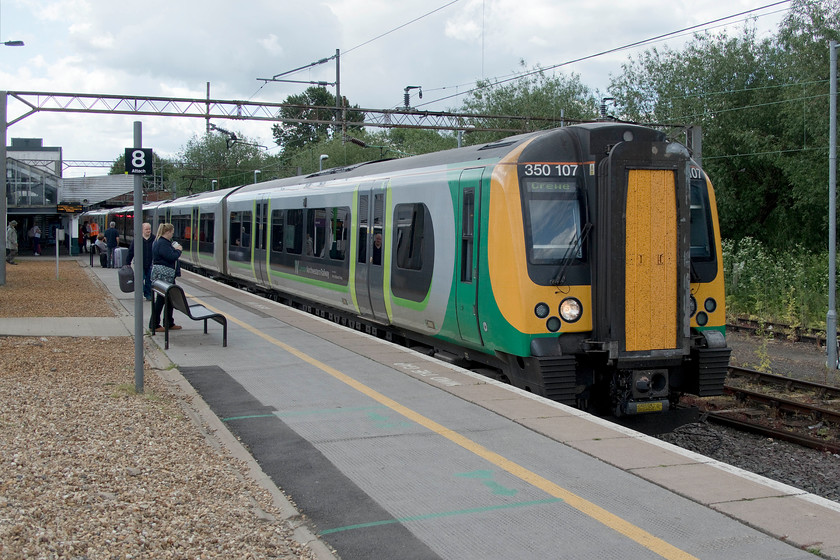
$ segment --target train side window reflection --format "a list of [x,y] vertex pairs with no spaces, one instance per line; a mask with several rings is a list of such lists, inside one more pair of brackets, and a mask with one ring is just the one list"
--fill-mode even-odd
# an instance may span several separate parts
[[283,252],[284,240],[283,234],[284,232],[284,212],[281,210],[272,210],[271,229],[271,250],[274,252]]
[[400,204],[395,207],[396,235],[396,264],[398,268],[413,270],[420,270],[423,264],[422,253],[422,248],[424,240],[425,229],[424,225],[425,219],[424,204]]
[[287,219],[283,233],[283,242],[287,253],[296,254],[301,254],[303,250],[304,224],[303,209],[292,209],[287,212]]

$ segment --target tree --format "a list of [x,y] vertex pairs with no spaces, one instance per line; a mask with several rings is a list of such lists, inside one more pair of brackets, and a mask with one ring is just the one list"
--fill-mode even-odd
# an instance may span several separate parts
[[827,235],[826,197],[828,138],[828,39],[837,39],[840,25],[840,5],[837,0],[794,0],[776,38],[758,41],[750,28],[739,37],[697,35],[682,51],[651,49],[626,64],[621,75],[613,79],[609,90],[628,119],[703,126],[703,164],[716,186],[723,236],[735,240],[750,235],[774,247],[787,248],[791,241],[791,228],[795,224],[795,240],[810,249],[823,249]]
[[613,78],[609,90],[626,119],[676,125],[700,125],[703,132],[703,165],[716,187],[722,231],[725,237],[736,239],[749,235],[767,241],[773,237],[792,202],[788,185],[778,161],[782,126],[775,114],[782,91],[777,86],[776,49],[770,40],[756,41],[754,30],[748,29],[739,37],[698,35],[681,51],[669,49],[651,49],[623,66],[623,75]]
[[[561,125],[564,120],[579,121],[592,120],[598,117],[598,101],[595,93],[581,82],[578,75],[574,74],[568,77],[561,74],[547,76],[542,70],[538,70],[514,81],[500,85],[494,85],[487,81],[481,81],[464,101],[460,112],[490,115],[528,116],[552,119],[552,123],[539,125],[542,128]],[[467,135],[467,143],[476,144],[494,140],[512,134],[478,132]],[[487,128],[521,128],[521,121],[512,121],[506,123],[495,120],[486,124]],[[478,127],[482,126],[481,119],[476,119],[472,124]]]
[[336,97],[325,88],[312,86],[302,94],[289,96],[284,102],[285,106],[280,109],[278,117],[292,121],[272,125],[272,131],[276,144],[281,147],[283,155],[290,155],[292,151],[303,148],[322,139],[332,138],[335,133],[337,123],[341,121],[343,113],[348,122],[364,123],[364,113],[357,110],[359,105],[350,108],[346,97],[342,97],[343,112],[336,107]]
[[[217,180],[216,188],[221,189],[253,182],[253,172],[277,165],[276,158],[269,157],[256,143],[238,133],[212,132],[199,137],[194,136],[179,153],[179,161],[173,173],[178,195],[204,191],[212,189],[212,180]],[[262,180],[268,179],[268,175],[260,176]],[[235,141],[231,135],[235,135]]]

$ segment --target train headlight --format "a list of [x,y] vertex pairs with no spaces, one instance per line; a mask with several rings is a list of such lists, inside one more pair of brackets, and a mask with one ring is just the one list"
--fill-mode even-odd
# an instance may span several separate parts
[[704,303],[704,307],[707,312],[711,313],[715,311],[717,305],[716,301],[712,298],[707,298]]
[[536,305],[534,310],[535,314],[538,318],[542,319],[546,318],[549,314],[550,310],[548,304],[541,302]]
[[562,319],[569,323],[573,323],[580,319],[582,312],[582,304],[577,298],[566,298],[560,303],[559,312]]
[[547,329],[551,332],[557,332],[562,325],[560,319],[556,317],[552,317],[548,319],[546,325]]
[[690,317],[694,316],[697,310],[697,302],[694,296],[692,296],[694,295],[690,296]]
[[701,312],[697,314],[696,321],[699,327],[700,326],[705,326],[708,322],[708,316],[705,312]]

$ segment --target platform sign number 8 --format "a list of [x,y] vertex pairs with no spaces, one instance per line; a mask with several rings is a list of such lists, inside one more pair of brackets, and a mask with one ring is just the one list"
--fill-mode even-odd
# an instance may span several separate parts
[[125,148],[125,173],[134,175],[139,174],[153,174],[153,150],[149,148]]

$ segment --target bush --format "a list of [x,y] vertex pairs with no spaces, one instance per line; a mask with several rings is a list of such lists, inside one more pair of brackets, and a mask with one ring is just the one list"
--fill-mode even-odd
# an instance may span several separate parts
[[824,329],[828,302],[828,252],[815,254],[798,245],[792,247],[786,252],[775,252],[768,249],[755,239],[747,237],[736,242],[723,240],[723,255],[726,286],[727,312],[729,317],[746,316],[768,322],[779,322],[814,329]]

